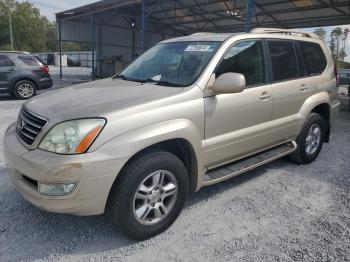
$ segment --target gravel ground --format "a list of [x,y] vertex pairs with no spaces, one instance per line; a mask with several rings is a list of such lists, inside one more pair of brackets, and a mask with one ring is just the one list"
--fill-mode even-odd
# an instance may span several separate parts
[[[319,157],[314,163],[304,166],[299,166],[282,159],[223,183],[204,188],[189,197],[186,207],[174,225],[163,234],[143,242],[135,242],[128,240],[115,231],[103,216],[95,217],[76,217],[65,215],[49,214],[30,205],[15,191],[10,182],[4,165],[2,144],[0,144],[0,261],[182,261],[349,261],[350,255],[350,113],[343,111],[337,121],[332,137],[331,143],[325,145]],[[10,100],[3,96],[0,100],[0,137],[3,137],[5,129],[16,118],[21,102]]]

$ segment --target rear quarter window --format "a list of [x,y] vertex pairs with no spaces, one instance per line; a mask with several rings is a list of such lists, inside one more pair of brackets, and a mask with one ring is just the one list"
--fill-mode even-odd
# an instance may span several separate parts
[[302,42],[300,41],[299,43],[302,56],[303,59],[305,64],[306,69],[306,73],[308,76],[312,76],[319,75],[324,71],[327,65],[327,61],[323,51],[320,45],[316,43],[306,42]]
[[18,60],[19,59],[24,63],[29,66],[39,66],[43,65],[40,61],[33,56],[18,56]]
[[15,65],[12,60],[10,60],[7,56],[1,55],[0,56],[0,67],[4,67],[13,66]]

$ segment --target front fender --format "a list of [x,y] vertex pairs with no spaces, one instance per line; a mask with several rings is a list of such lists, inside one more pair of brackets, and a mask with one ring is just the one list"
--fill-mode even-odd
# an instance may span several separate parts
[[98,150],[102,150],[114,155],[117,158],[121,158],[133,155],[145,148],[163,141],[179,138],[187,140],[192,146],[197,155],[201,150],[201,137],[199,132],[195,126],[191,121],[184,119],[175,119],[154,124],[139,128],[120,135],[104,143]]
[[[183,139],[191,145],[196,157],[198,174],[196,174],[197,179],[201,178],[200,174],[204,173],[204,168],[201,157],[202,153],[202,141],[200,133],[194,124],[190,120],[184,119],[174,119],[150,125],[127,132],[116,137],[108,141],[95,150],[97,150],[114,158],[130,158],[139,152],[148,147],[156,144],[162,142],[173,139]],[[200,185],[200,181],[197,181],[197,185]]]

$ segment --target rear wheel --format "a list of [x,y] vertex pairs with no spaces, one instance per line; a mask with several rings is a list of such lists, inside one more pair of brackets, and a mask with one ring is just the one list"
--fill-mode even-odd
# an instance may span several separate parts
[[14,85],[13,92],[14,95],[17,99],[24,100],[28,99],[34,96],[36,92],[36,87],[34,83],[28,80],[22,80],[20,81],[19,81]]
[[171,153],[162,151],[156,151],[141,156],[132,161],[124,168],[112,190],[108,203],[109,213],[113,224],[120,230],[129,237],[136,240],[143,240],[159,234],[165,230],[176,220],[182,209],[186,199],[189,188],[188,176],[187,171],[181,160]]
[[307,120],[298,137],[296,142],[298,146],[296,151],[289,156],[294,161],[298,163],[303,164],[309,163],[315,160],[320,152],[323,145],[324,138],[325,132],[325,127],[326,125],[323,117],[316,113],[311,113]]

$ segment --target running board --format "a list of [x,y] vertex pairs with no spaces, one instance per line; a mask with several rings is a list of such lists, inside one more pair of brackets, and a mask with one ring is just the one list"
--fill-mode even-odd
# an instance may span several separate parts
[[203,185],[208,185],[216,183],[222,181],[240,174],[270,162],[287,155],[295,151],[297,147],[296,143],[293,141],[286,143],[272,148],[253,155],[231,163],[216,168],[208,171],[204,176]]

